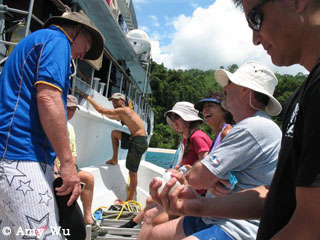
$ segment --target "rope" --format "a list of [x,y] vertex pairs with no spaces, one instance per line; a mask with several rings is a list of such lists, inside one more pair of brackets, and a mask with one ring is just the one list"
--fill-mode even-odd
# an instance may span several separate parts
[[[136,201],[132,200],[128,200],[128,201],[123,202],[122,207],[118,215],[115,219],[116,220],[118,220],[121,216],[125,208],[126,206],[129,212],[134,212],[141,211],[141,207],[142,208],[140,203]],[[133,211],[132,207],[137,205],[138,207],[138,209],[134,209],[137,211],[135,211]]]
[[[118,214],[117,213],[111,214],[107,214],[109,215],[109,219],[113,214],[115,216],[115,220],[119,220],[120,217],[123,216],[122,220],[123,219],[127,217],[122,215],[125,210],[127,215],[127,212],[129,212],[133,214],[135,212],[140,212],[142,208],[141,204],[137,201],[131,200],[127,200],[129,201],[118,201],[119,204],[111,205],[109,209],[112,207],[116,209],[118,205],[119,209],[121,205],[121,208]],[[108,208],[104,206],[100,206],[93,211],[92,216],[95,221],[103,220],[104,219],[103,215],[104,213],[103,209],[108,209]]]

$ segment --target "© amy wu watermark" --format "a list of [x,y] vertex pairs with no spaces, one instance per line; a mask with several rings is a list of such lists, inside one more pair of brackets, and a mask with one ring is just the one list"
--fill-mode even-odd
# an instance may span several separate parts
[[10,227],[6,226],[1,229],[1,234],[5,236],[9,236],[11,235],[27,237],[33,237],[37,239],[42,239],[42,237],[53,235],[59,235],[70,236],[70,229],[63,229],[59,226],[53,226],[55,227],[49,226],[43,226],[39,228],[35,229],[28,229],[20,227],[19,226],[17,230],[15,230]]

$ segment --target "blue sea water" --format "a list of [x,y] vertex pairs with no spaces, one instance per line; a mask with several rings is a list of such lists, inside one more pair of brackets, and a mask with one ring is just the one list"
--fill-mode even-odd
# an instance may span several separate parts
[[156,152],[147,152],[146,155],[146,161],[150,162],[156,165],[166,169],[170,167],[171,162],[172,162],[175,155],[175,154],[168,153]]

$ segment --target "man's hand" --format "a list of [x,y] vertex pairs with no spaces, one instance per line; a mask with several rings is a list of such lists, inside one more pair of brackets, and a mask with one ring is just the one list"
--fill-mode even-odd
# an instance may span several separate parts
[[171,177],[173,177],[177,179],[180,183],[180,184],[184,184],[187,185],[188,183],[183,173],[180,171],[176,169],[168,169],[167,171],[171,172],[172,173]]
[[81,192],[80,183],[80,179],[76,170],[75,164],[71,162],[70,164],[62,164],[61,162],[60,171],[61,177],[63,181],[63,183],[61,187],[54,189],[57,191],[57,195],[66,195],[72,192],[72,194],[67,204],[69,206],[71,206],[74,201],[78,198]]
[[79,196],[80,192],[80,181],[76,171],[75,167],[71,153],[69,142],[67,134],[67,128],[65,112],[65,107],[61,97],[61,93],[58,89],[46,84],[37,84],[37,104],[39,113],[39,117],[41,122],[42,127],[48,138],[61,163],[60,170],[61,176],[63,180],[63,184],[58,190],[58,195],[64,195],[68,194],[72,192],[72,195],[68,202],[69,207],[73,202]]
[[166,184],[164,188],[160,194],[158,193],[158,189],[161,185],[160,181],[156,179],[153,179],[149,186],[149,191],[152,198],[160,205],[161,205],[168,214],[177,215],[193,215],[200,203],[199,199],[199,195],[194,191],[194,189],[188,186],[184,185],[178,186],[173,192],[169,193],[171,188],[175,185],[177,179],[171,177],[171,180]]
[[231,185],[229,181],[227,180],[220,180],[220,181],[214,184],[209,190],[215,196],[222,196],[230,194],[233,191],[228,189],[225,187],[230,187]]
[[90,96],[89,95],[83,92],[77,88],[75,88],[75,92],[79,94],[82,98],[86,99]]

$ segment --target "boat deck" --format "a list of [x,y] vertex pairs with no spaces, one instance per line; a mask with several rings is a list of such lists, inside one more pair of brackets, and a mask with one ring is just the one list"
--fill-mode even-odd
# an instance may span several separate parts
[[[125,166],[125,160],[120,160],[118,165],[106,165],[95,167],[90,167],[82,168],[82,170],[89,172],[94,176],[95,180],[94,197],[92,205],[92,209],[97,209],[101,207],[106,208],[113,204],[116,198],[125,199],[127,194],[126,189],[126,181],[128,178],[128,172]],[[101,225],[101,227],[108,230],[108,234],[102,237],[95,238],[97,239],[111,239],[128,240],[137,239],[140,229],[140,225],[138,225],[134,228],[118,228],[122,225],[130,220],[133,216],[129,217],[125,220],[122,219],[118,220],[113,220],[118,215],[119,211],[109,211],[103,210],[110,215],[115,214],[114,218],[103,218]],[[138,173],[137,200],[142,206],[143,209],[147,197],[149,196],[148,191],[150,181],[155,177],[163,175],[164,169],[157,166],[149,162],[141,161]],[[86,230],[87,234],[86,240],[91,240],[91,226],[88,226]],[[127,216],[126,213],[137,214],[137,212],[127,212],[123,211],[122,215]],[[82,207],[81,201],[79,198],[79,206]]]
[[[140,224],[138,225],[134,228],[122,228],[118,227],[125,223],[129,221],[127,220],[117,220],[105,219],[102,223],[102,228],[107,230],[108,232],[109,233],[104,236],[95,238],[98,240],[100,239],[102,240],[106,240],[110,239],[115,240],[115,239],[124,240],[133,240],[137,239],[138,233],[139,235],[141,225]],[[91,228],[89,225],[86,230],[87,234],[86,240],[91,240]]]

